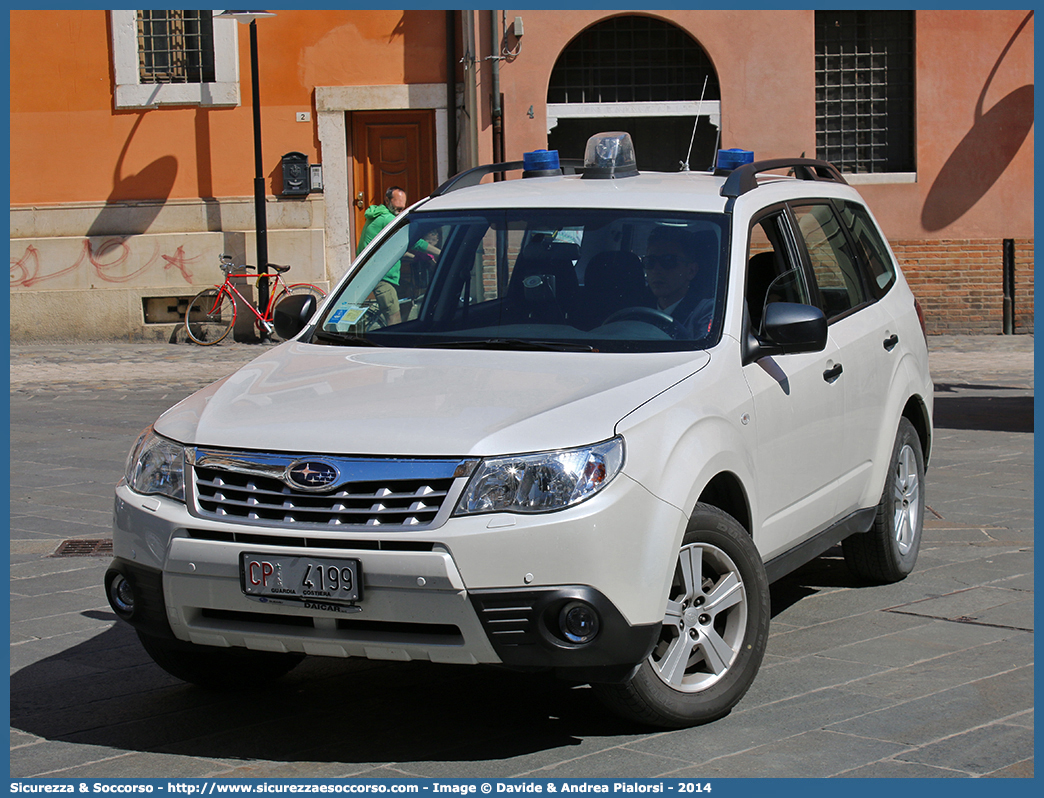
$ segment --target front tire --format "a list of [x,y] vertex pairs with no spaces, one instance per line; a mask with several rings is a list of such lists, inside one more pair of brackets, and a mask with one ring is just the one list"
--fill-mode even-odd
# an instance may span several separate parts
[[883,492],[871,531],[853,535],[843,541],[842,548],[846,564],[857,575],[873,582],[892,583],[904,579],[913,569],[917,559],[922,535],[925,504],[923,483],[925,466],[920,439],[914,427],[906,418],[901,418]]
[[198,645],[177,640],[170,640],[138,632],[138,637],[145,650],[157,665],[169,674],[179,679],[208,689],[225,690],[239,690],[261,686],[281,677],[291,670],[303,659],[303,655],[296,654],[256,651],[240,648],[223,648]]
[[767,643],[770,615],[770,593],[764,565],[747,531],[731,516],[712,506],[697,505],[684,536],[667,602],[660,638],[650,655],[626,684],[594,686],[603,701],[614,711],[630,719],[660,727],[677,728],[711,722],[727,714],[748,690],[761,664]]

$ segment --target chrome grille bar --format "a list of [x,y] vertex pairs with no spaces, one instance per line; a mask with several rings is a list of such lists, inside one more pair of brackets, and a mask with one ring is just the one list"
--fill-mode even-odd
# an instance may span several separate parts
[[201,516],[234,523],[263,524],[328,528],[361,527],[423,528],[434,521],[445,501],[455,478],[469,476],[475,461],[436,459],[348,458],[319,455],[310,458],[335,467],[339,475],[327,491],[301,490],[285,477],[292,465],[309,460],[310,456],[197,449],[189,451],[188,461],[192,470],[196,512]]

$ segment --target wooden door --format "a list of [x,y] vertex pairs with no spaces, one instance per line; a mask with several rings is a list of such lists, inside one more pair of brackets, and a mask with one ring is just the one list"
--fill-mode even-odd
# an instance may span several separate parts
[[434,110],[398,110],[394,111],[350,112],[350,127],[352,134],[354,193],[352,205],[354,216],[354,234],[356,243],[364,223],[364,210],[371,205],[383,203],[385,190],[395,185],[405,190],[408,205],[430,194],[437,186]]

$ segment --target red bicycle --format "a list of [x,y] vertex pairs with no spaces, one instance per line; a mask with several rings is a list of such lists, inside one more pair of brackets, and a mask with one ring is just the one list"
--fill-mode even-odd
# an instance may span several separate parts
[[[266,275],[249,274],[256,267],[248,266],[235,267],[232,256],[220,255],[220,267],[225,276],[223,284],[200,292],[190,302],[185,315],[185,326],[188,337],[197,344],[205,346],[214,345],[225,339],[234,326],[237,312],[237,298],[253,313],[262,338],[273,334],[274,328],[272,322],[276,306],[289,296],[296,294],[310,294],[320,300],[326,296],[326,292],[314,285],[305,283],[286,284],[281,276],[291,267],[268,264],[273,273]],[[255,277],[259,281],[265,277],[271,281],[269,302],[263,313],[244,297],[232,282],[234,277]]]

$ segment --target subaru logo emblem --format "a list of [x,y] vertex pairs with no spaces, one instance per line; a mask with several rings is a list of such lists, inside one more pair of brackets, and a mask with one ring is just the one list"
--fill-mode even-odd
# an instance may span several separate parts
[[340,474],[336,467],[326,462],[314,460],[304,460],[295,462],[288,467],[284,477],[285,481],[292,487],[307,491],[319,491],[329,488],[339,480]]

